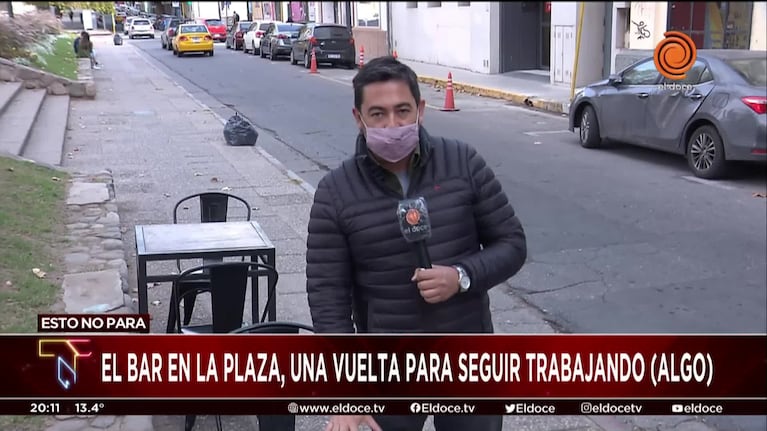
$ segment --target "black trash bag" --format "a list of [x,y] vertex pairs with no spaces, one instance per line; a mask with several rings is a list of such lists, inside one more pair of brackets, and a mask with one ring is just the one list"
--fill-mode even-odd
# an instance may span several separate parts
[[234,146],[255,146],[258,137],[258,133],[254,126],[246,119],[240,116],[239,113],[235,113],[227,122],[224,128],[224,137],[227,145]]
[[123,44],[123,40],[121,36],[119,34],[115,34],[113,38],[114,45],[121,45]]

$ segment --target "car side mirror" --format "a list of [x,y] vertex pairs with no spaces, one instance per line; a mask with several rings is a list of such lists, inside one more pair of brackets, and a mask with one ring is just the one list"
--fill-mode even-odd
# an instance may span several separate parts
[[617,74],[611,74],[608,79],[608,83],[611,85],[618,85],[622,83],[622,76]]

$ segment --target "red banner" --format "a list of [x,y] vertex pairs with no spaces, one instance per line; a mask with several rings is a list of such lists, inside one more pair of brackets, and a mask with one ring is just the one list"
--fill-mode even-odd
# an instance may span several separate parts
[[525,336],[501,335],[391,336],[249,335],[48,335],[2,336],[5,354],[0,357],[4,377],[0,392],[2,398],[150,398],[243,398],[302,399],[317,398],[344,399],[492,398],[507,399],[556,398],[767,398],[767,338],[763,335],[724,336],[644,335],[547,335]]

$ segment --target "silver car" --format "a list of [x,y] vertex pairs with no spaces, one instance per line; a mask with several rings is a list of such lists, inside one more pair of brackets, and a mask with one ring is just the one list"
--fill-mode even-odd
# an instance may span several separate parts
[[767,161],[767,54],[763,51],[729,50],[698,50],[696,61],[684,80],[671,80],[662,76],[657,70],[652,57],[641,60],[607,79],[587,86],[574,97],[570,109],[569,130],[573,131],[578,127],[581,146],[588,148],[598,148],[605,139],[658,149],[686,156],[690,168],[697,177],[711,179],[727,176],[728,161]]

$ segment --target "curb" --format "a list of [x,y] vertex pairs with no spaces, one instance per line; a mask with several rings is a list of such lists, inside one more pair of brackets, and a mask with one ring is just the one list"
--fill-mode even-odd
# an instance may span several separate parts
[[[559,101],[555,101],[537,98],[537,97],[519,93],[515,93],[497,89],[470,84],[467,84],[453,81],[452,85],[456,91],[468,93],[484,97],[506,100],[513,103],[530,107],[557,114],[568,114],[570,104]],[[447,84],[447,80],[419,74],[418,79],[419,82],[441,88],[445,88]]]

